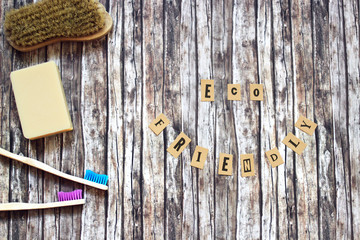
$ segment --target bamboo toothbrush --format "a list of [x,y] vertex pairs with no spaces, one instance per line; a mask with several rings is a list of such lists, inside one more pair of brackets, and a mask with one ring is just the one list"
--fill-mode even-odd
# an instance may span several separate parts
[[58,195],[58,202],[42,203],[23,203],[17,202],[5,203],[1,203],[0,206],[0,211],[10,211],[25,210],[44,209],[73,206],[86,204],[85,203],[85,199],[82,198],[82,189],[78,189],[71,192],[59,192]]
[[55,169],[44,163],[34,159],[22,156],[17,155],[8,151],[4,149],[0,148],[0,155],[7,157],[28,165],[39,169],[52,174],[72,181],[103,190],[108,190],[108,186],[106,186],[108,178],[108,176],[107,175],[103,175],[97,174],[93,172],[90,170],[86,170],[85,179],[84,179],[64,173],[60,171]]
[[106,11],[104,6],[97,0],[43,0],[36,3],[27,5],[21,8],[7,12],[5,16],[5,34],[7,39],[11,46],[20,51],[25,52],[37,49],[56,42],[63,41],[88,41],[100,38],[108,34],[112,27],[113,23],[111,16]]

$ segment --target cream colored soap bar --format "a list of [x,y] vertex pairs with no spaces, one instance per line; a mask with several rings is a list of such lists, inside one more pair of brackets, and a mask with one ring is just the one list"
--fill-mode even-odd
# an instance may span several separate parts
[[41,64],[12,72],[10,76],[16,103],[24,136],[31,140],[59,133],[72,130],[73,128],[61,80],[60,74],[55,62],[51,61],[46,63]]

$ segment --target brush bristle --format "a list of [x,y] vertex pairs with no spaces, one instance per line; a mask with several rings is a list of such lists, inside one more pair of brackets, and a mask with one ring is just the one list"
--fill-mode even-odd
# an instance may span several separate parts
[[82,199],[82,190],[80,189],[76,189],[78,190],[75,190],[71,192],[58,192],[58,201],[66,201]]
[[34,4],[30,4],[19,9],[10,11],[5,15],[5,32],[8,39],[16,44],[16,45],[25,47],[38,44],[52,38],[65,37],[73,37],[86,36],[95,33],[105,26],[105,21],[103,12],[99,9],[98,0],[43,0]]
[[85,177],[83,177],[87,180],[95,182],[101,184],[106,185],[108,180],[108,176],[107,175],[103,175],[95,173],[94,172],[90,170],[86,170]]

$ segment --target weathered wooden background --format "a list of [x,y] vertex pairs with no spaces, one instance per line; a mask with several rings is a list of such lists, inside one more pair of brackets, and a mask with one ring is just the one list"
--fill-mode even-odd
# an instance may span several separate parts
[[[109,175],[109,192],[85,187],[86,206],[51,210],[8,212],[0,212],[0,239],[8,239],[229,239],[360,239],[360,113],[359,0],[308,1],[302,0],[225,0],[133,0],[120,1],[110,0],[103,2],[114,19],[114,29],[107,38],[89,43],[60,43],[28,53],[21,53],[12,49],[6,41],[2,27],[6,10],[24,5],[30,1],[1,0],[0,65],[1,70],[0,85],[0,146],[15,153],[35,158],[65,172],[82,177],[86,168]],[[59,66],[75,131],[35,141],[28,141],[23,137],[9,78],[10,71],[54,59]],[[0,202],[44,202],[55,201],[59,190],[70,191],[81,186],[0,156]],[[177,160],[165,150],[182,130],[193,140]],[[257,176],[243,179],[238,165],[239,154],[254,153]],[[302,156],[298,156],[280,142],[291,131],[309,145]],[[234,174],[230,177],[217,175],[219,152],[234,154]],[[196,145],[208,148],[209,154],[204,170],[196,170],[189,165]],[[215,101],[211,103],[200,101],[200,79],[215,79]],[[295,128],[294,124],[301,113],[319,124],[314,136],[309,136]],[[149,123],[162,111],[172,122],[158,137],[148,127]],[[286,162],[273,170],[265,157],[265,151],[277,146]],[[265,88],[263,103],[249,101],[249,83],[263,83]],[[242,101],[227,101],[227,83],[240,83],[242,87]]]

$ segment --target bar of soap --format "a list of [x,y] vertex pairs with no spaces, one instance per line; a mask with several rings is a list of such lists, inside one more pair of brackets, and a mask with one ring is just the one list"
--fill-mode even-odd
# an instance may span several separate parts
[[12,72],[10,76],[21,125],[25,138],[32,140],[72,130],[73,128],[61,80],[60,73],[54,61],[44,63]]

